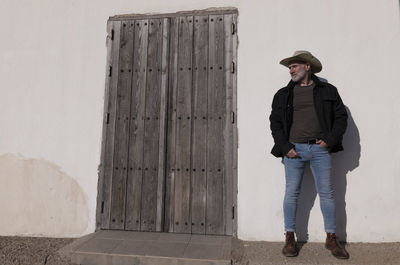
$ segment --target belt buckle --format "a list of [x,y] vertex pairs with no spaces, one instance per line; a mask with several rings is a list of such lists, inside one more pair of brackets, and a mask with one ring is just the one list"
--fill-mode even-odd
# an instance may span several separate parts
[[308,140],[307,142],[310,146],[312,144],[316,144],[316,143],[318,139],[310,139],[312,140]]

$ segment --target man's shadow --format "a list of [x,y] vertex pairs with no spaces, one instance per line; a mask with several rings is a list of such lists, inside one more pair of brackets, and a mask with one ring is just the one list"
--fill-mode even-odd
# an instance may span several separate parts
[[[346,105],[346,109],[348,114],[348,126],[343,138],[344,151],[332,154],[332,183],[334,190],[334,194],[336,205],[336,233],[339,240],[343,242],[347,242],[347,234],[346,227],[347,223],[346,204],[345,198],[347,186],[347,173],[358,167],[361,154],[360,138],[359,131],[348,107]],[[316,194],[314,179],[308,165],[307,167],[302,182],[301,192],[299,197],[296,218],[296,234],[298,242],[307,242],[309,238],[308,231],[308,226],[311,209],[314,205]]]

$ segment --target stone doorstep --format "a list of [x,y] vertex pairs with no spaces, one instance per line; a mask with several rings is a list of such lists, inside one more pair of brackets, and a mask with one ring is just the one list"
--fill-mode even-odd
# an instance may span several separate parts
[[104,254],[90,253],[74,253],[71,258],[71,261],[77,264],[82,265],[230,265],[232,264],[230,260],[217,260],[195,259],[185,258],[153,256],[138,256],[130,255],[110,254],[102,253]]
[[78,239],[58,251],[60,254],[69,258],[75,263],[85,265],[109,265],[114,264],[123,265],[127,264],[132,265],[145,265],[150,264],[165,265],[169,264],[178,265],[231,265],[231,259],[232,237],[226,236],[197,235],[170,233],[140,232],[106,230],[102,230]]

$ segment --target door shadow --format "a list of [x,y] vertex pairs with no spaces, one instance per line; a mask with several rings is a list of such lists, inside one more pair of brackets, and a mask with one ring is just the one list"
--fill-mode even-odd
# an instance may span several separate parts
[[[339,240],[343,242],[347,242],[347,233],[346,228],[347,224],[346,203],[345,199],[347,187],[347,173],[354,170],[358,167],[361,154],[360,136],[359,131],[348,107],[346,105],[346,109],[348,113],[348,126],[343,138],[343,145],[345,150],[337,153],[332,154],[332,183],[334,190],[334,194],[336,205],[336,233]],[[301,193],[299,197],[296,218],[296,234],[298,242],[307,242],[309,238],[308,231],[308,226],[311,209],[314,205],[316,193],[314,180],[308,165],[302,181]]]

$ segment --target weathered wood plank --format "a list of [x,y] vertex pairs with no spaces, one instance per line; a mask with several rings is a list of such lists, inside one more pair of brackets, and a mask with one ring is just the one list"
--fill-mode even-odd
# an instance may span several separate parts
[[120,34],[120,26],[121,22],[113,21],[108,21],[107,26],[107,57],[106,70],[105,93],[104,112],[103,125],[102,144],[101,163],[99,175],[98,191],[99,197],[98,195],[96,218],[97,222],[96,227],[103,229],[109,229],[110,217],[111,193],[111,189],[113,166],[114,141],[115,125],[116,96],[118,77],[119,42]]
[[117,102],[115,134],[114,167],[112,185],[111,218],[110,228],[115,229],[124,229],[125,215],[126,189],[129,135],[130,100],[132,69],[133,39],[134,25],[128,21],[122,21],[121,30],[119,65],[119,72],[117,96]]
[[161,74],[162,39],[162,23],[160,19],[150,19],[148,24],[149,30],[148,42],[147,73],[145,124],[143,160],[144,166],[144,172],[142,186],[141,226],[141,231],[156,231],[156,225],[157,203],[158,177],[158,170],[164,170],[158,168],[159,164],[159,136],[160,124],[159,120],[160,116],[160,102],[161,96],[160,92]]
[[149,20],[138,20],[134,22],[135,26],[134,43],[134,53],[132,81],[130,129],[129,158],[129,169],[127,187],[127,197],[126,220],[125,230],[140,230],[141,216],[142,179],[143,173],[143,150],[145,103],[145,99],[147,68],[148,27],[145,23],[147,24]]
[[233,129],[232,118],[233,107],[232,103],[233,97],[233,75],[232,71],[233,53],[233,36],[231,31],[232,27],[233,19],[232,15],[224,15],[225,50],[225,69],[224,74],[225,78],[226,94],[225,99],[226,103],[224,135],[224,158],[225,162],[224,181],[223,185],[224,195],[225,227],[225,235],[232,235],[233,216],[232,218],[233,210],[232,211],[233,204],[233,135]]
[[162,229],[164,218],[164,204],[165,174],[166,138],[167,111],[168,75],[168,69],[169,29],[169,19],[165,18],[161,20],[162,22],[162,41],[161,67],[160,104],[159,143],[158,171],[157,202],[156,225],[156,231],[162,231]]
[[175,201],[174,220],[175,218],[174,229],[175,232],[183,232],[187,233],[191,231],[190,222],[191,224],[190,211],[190,188],[191,158],[190,154],[191,148],[191,107],[192,73],[192,52],[193,30],[193,16],[180,17],[179,30],[178,80],[177,93],[177,119],[176,155]]
[[193,110],[192,149],[192,165],[191,188],[191,207],[192,233],[205,234],[206,212],[206,187],[207,137],[207,93],[208,53],[208,16],[194,16],[194,36],[193,65],[194,69],[193,76]]
[[213,15],[209,17],[209,67],[208,90],[208,111],[209,119],[208,128],[207,165],[208,169],[207,176],[207,202],[206,221],[207,225],[206,230],[206,234],[224,234],[224,217],[223,200],[224,192],[223,188],[225,167],[224,162],[224,141],[222,132],[224,128],[226,107],[225,98],[226,94],[225,90],[224,69],[225,64],[224,57],[224,29],[223,16],[219,16]]
[[178,53],[179,49],[178,45],[179,37],[178,39],[179,22],[179,18],[172,18],[170,25],[170,33],[169,70],[168,113],[167,136],[167,159],[166,182],[165,209],[165,216],[164,231],[170,232],[174,232],[174,217],[175,195],[175,160],[176,128],[177,115],[176,110],[178,70]]
[[[232,86],[232,104],[234,115],[234,120],[235,120],[233,128],[233,194],[232,198],[235,209],[234,213],[233,236],[237,236],[238,219],[237,216],[237,203],[238,181],[238,173],[237,169],[238,165],[238,142],[237,113],[237,67],[235,67],[233,75]],[[237,47],[238,43],[237,30],[237,14],[233,14],[233,22],[235,25],[235,31],[233,34],[233,38],[232,51],[233,49],[232,58],[235,66],[237,66]]]

